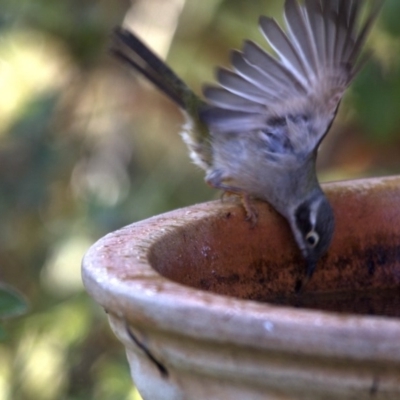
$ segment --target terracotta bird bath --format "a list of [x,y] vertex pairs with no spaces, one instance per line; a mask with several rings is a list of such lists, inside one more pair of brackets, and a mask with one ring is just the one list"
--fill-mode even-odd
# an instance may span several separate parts
[[182,400],[349,399],[400,399],[400,176],[329,184],[324,187],[336,214],[336,230],[331,248],[319,264],[313,277],[301,294],[294,294],[305,268],[286,222],[265,203],[256,203],[259,214],[258,225],[253,228],[245,220],[242,208],[234,202],[215,201],[178,210],[133,224],[108,235],[92,246],[83,260],[83,278],[87,291],[107,312],[112,328],[126,348],[132,377],[144,400]]

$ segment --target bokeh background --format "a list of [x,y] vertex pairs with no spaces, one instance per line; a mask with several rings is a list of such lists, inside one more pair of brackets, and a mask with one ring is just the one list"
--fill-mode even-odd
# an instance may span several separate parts
[[[259,14],[275,15],[280,21],[283,0],[145,0],[121,1],[99,0],[0,0],[0,281],[6,282],[24,294],[30,305],[29,311],[19,318],[0,321],[7,335],[0,340],[0,400],[76,400],[141,399],[131,382],[124,352],[108,327],[105,314],[84,292],[80,275],[80,263],[85,250],[100,237],[122,226],[165,211],[219,197],[203,183],[203,173],[190,163],[184,146],[178,134],[182,118],[178,109],[149,85],[112,59],[108,52],[111,30],[123,20],[155,48],[194,89],[200,92],[202,82],[213,80],[214,65],[228,65],[230,48],[239,48],[244,37],[264,43],[256,24]],[[367,45],[374,50],[372,60],[356,80],[343,101],[339,117],[320,152],[319,171],[321,180],[333,180],[400,173],[400,1],[388,0]]]

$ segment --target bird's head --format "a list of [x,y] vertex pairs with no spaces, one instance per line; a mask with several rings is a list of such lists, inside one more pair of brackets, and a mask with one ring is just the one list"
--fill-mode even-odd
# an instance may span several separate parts
[[297,243],[307,263],[306,274],[306,281],[311,277],[316,267],[318,261],[327,251],[331,242],[334,230],[334,216],[332,208],[329,203],[322,190],[319,189],[313,192],[311,196],[296,206],[293,210],[290,220],[291,228]]

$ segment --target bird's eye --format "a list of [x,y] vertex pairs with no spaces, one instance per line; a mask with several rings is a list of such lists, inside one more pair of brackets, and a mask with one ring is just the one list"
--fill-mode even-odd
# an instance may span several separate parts
[[313,248],[316,247],[319,241],[319,235],[314,231],[310,231],[306,236],[306,238],[305,238],[309,246]]

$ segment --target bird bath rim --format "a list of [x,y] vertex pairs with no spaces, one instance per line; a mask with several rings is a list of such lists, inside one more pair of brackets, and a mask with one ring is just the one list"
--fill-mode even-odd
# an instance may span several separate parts
[[[224,342],[228,340],[236,345],[300,355],[329,357],[378,362],[400,362],[400,347],[395,339],[400,337],[400,319],[346,314],[279,306],[217,294],[189,287],[164,277],[151,267],[149,260],[149,251],[155,243],[160,243],[170,232],[182,229],[186,226],[215,218],[225,218],[233,213],[243,214],[236,204],[213,201],[169,212],[125,227],[104,237],[91,247],[83,260],[83,278],[85,286],[91,296],[110,313],[140,327],[151,326],[157,330],[204,341]],[[355,197],[367,195],[371,191],[390,192],[390,196],[400,197],[400,177],[387,177],[327,184],[323,187],[327,194],[338,193],[338,197],[349,193]]]

